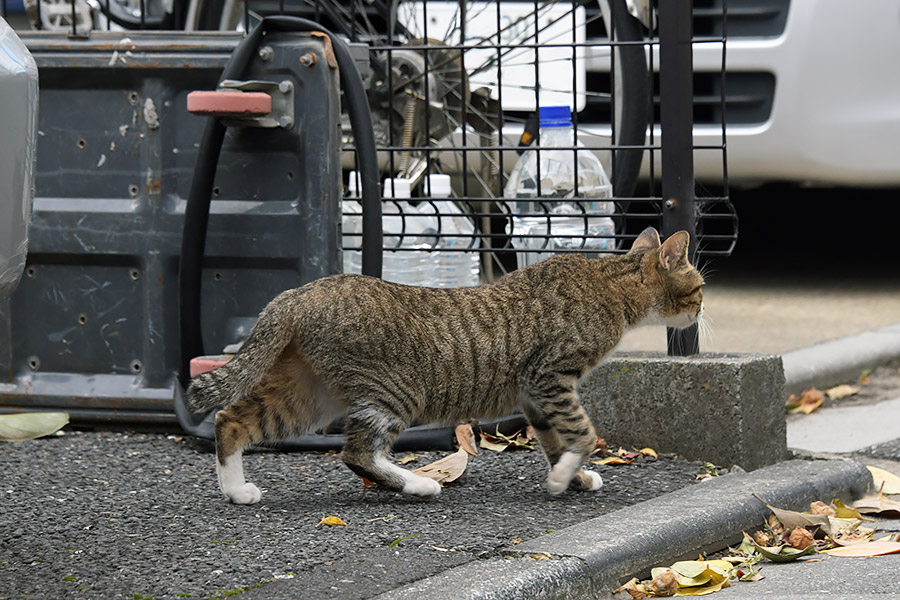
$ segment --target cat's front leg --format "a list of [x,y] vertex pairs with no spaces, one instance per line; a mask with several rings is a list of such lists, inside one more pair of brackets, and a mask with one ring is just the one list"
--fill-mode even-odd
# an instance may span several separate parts
[[399,402],[372,402],[358,401],[349,411],[346,422],[346,439],[342,453],[342,458],[347,466],[357,474],[384,487],[407,494],[422,497],[437,496],[441,491],[440,484],[435,480],[415,474],[394,464],[387,458],[387,454],[396,438],[406,427],[408,420],[402,413],[402,409]]
[[574,380],[552,379],[553,383],[543,382],[543,385],[535,386],[535,392],[522,405],[523,411],[534,428],[539,441],[551,467],[546,483],[548,490],[553,494],[560,494],[568,488],[591,491],[599,490],[604,485],[599,474],[582,468],[584,461],[594,449],[596,437],[593,426],[578,399]]

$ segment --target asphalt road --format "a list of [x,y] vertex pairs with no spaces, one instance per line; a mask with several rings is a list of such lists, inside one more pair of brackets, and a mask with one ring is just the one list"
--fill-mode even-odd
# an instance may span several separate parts
[[[68,432],[62,436],[0,446],[0,599],[79,598],[177,599],[223,597],[260,587],[284,577],[303,578],[301,598],[365,598],[468,561],[489,556],[510,545],[694,483],[700,464],[665,456],[616,467],[596,465],[606,484],[599,493],[568,492],[554,498],[541,488],[546,471],[541,451],[482,452],[471,460],[462,478],[448,486],[438,499],[423,501],[365,486],[334,454],[260,452],[244,458],[248,477],[264,490],[261,505],[235,507],[220,496],[207,444],[172,435]],[[407,466],[416,468],[446,453],[423,453]],[[324,516],[338,516],[347,526],[316,526]]]

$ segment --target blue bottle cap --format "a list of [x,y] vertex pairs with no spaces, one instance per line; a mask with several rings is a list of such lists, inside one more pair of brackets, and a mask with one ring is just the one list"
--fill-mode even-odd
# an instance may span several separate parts
[[541,127],[563,127],[572,125],[571,107],[567,106],[545,106],[539,107],[539,121]]

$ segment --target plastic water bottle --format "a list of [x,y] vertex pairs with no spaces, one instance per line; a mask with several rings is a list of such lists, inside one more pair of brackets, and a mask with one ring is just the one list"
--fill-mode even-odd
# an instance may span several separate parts
[[426,190],[430,198],[441,200],[435,203],[439,212],[440,234],[437,257],[437,287],[462,287],[477,286],[480,281],[480,258],[478,252],[463,252],[459,249],[478,247],[478,240],[474,237],[475,229],[473,222],[456,203],[449,199],[452,193],[449,174],[431,174],[426,180]]
[[382,218],[384,237],[383,270],[383,279],[403,284],[433,287],[437,285],[437,267],[438,255],[434,251],[437,245],[438,218],[436,209],[429,202],[423,202],[414,207],[410,202],[410,180],[401,178],[385,179],[383,191],[385,199]]
[[359,201],[360,195],[359,175],[357,171],[350,171],[347,189],[347,195],[342,202],[342,238],[343,269],[343,273],[361,273],[362,257],[362,250],[349,250],[345,248],[360,248],[362,244],[362,208]]
[[604,199],[612,198],[612,187],[599,159],[588,149],[572,150],[583,145],[577,141],[571,121],[571,109],[567,106],[540,107],[539,113],[540,123],[539,152],[533,149],[526,150],[519,159],[510,175],[503,194],[509,201],[512,214],[512,243],[516,249],[545,249],[547,252],[527,252],[517,254],[518,266],[522,267],[548,257],[558,250],[570,249],[592,254],[615,249],[615,227],[610,215],[614,212],[613,202]]

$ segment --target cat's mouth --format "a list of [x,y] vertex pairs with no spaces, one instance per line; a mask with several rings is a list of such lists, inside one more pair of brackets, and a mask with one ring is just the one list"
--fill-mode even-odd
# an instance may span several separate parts
[[701,303],[699,307],[694,311],[683,312],[665,319],[665,324],[670,327],[680,329],[686,328],[699,322],[703,315],[704,309],[703,303]]

